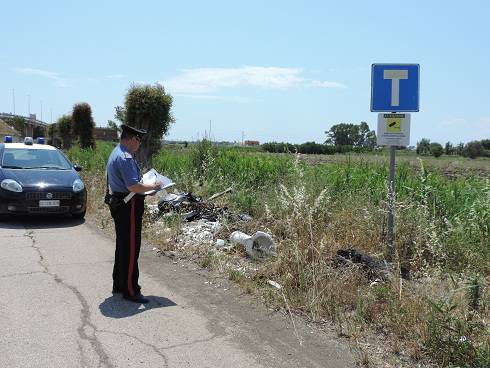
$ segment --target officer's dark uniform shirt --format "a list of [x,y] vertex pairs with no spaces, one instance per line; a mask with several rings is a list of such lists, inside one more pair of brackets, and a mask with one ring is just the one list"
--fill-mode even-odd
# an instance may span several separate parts
[[123,146],[125,145],[118,144],[112,152],[108,160],[107,167],[108,183],[112,193],[128,193],[128,187],[139,183],[140,177],[140,170],[131,153]]

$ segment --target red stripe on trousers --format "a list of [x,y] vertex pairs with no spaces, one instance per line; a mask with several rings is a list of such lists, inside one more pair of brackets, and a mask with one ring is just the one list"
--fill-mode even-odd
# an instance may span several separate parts
[[128,275],[128,288],[129,296],[134,296],[132,281],[133,270],[134,266],[135,250],[135,200],[134,196],[131,200],[131,204],[130,227],[130,255]]

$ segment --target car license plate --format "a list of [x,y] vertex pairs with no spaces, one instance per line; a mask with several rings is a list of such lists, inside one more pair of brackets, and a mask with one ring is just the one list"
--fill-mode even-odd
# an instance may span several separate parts
[[39,207],[59,207],[60,205],[60,201],[58,200],[40,200],[39,203]]

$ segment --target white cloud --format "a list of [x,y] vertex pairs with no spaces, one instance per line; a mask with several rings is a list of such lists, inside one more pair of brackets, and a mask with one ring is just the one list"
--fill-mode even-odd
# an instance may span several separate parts
[[56,81],[58,86],[62,87],[66,86],[66,79],[61,77],[58,73],[39,69],[31,68],[15,67],[13,70],[17,73],[27,75],[31,75],[44,77],[52,80]]
[[347,88],[347,86],[343,84],[338,82],[324,81],[313,80],[311,83],[311,86],[315,87],[328,88]]
[[301,76],[303,71],[299,68],[267,67],[244,66],[237,68],[200,68],[183,70],[179,75],[174,78],[162,82],[166,89],[173,93],[196,94],[204,94],[213,93],[224,89],[231,88],[245,87],[249,86],[267,89],[287,89],[302,85],[313,85],[326,88],[341,87],[346,88],[341,83],[333,82],[311,81]]

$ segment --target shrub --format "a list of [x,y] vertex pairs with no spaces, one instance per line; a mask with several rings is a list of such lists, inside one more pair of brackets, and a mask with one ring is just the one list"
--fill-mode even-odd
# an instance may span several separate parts
[[430,144],[430,151],[433,156],[437,158],[441,156],[443,153],[443,148],[441,144],[435,142]]
[[95,147],[95,141],[94,137],[93,132],[95,125],[92,116],[91,106],[87,103],[79,103],[74,105],[72,115],[72,128],[73,132],[79,139],[79,144],[82,149]]
[[468,157],[473,159],[482,156],[484,152],[482,144],[478,141],[474,141],[466,144],[463,150],[463,156]]

